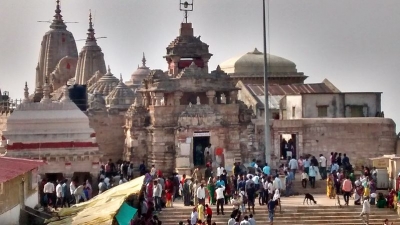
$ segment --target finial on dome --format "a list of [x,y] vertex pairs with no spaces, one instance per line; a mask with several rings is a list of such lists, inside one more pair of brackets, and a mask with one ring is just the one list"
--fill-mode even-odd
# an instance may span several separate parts
[[143,51],[142,63],[143,67],[146,67],[146,61],[145,54]]
[[221,68],[219,64],[216,69],[216,71],[221,71]]
[[86,42],[91,41],[96,41],[95,34],[92,21],[92,17],[91,10],[89,10],[89,26],[87,35],[87,39]]
[[110,75],[111,74],[111,70],[109,64],[108,67],[107,71]]
[[139,63],[137,67],[139,70],[140,66]]
[[24,95],[23,103],[26,103],[30,101],[29,98],[29,91],[28,87],[27,82],[25,82]]
[[43,97],[41,101],[39,102],[44,103],[51,103],[50,94],[50,87],[48,83],[48,78],[46,75],[45,84],[43,86]]
[[123,83],[122,73],[120,73],[120,82]]
[[69,90],[67,85],[66,84],[63,88],[63,96],[61,100],[59,101],[62,102],[71,102],[71,100],[69,94]]
[[50,28],[55,29],[59,28],[64,29],[67,27],[63,21],[61,13],[60,4],[60,0],[56,0],[56,6],[54,18],[52,24],[51,23]]
[[256,47],[253,52],[250,53],[254,54],[262,54]]

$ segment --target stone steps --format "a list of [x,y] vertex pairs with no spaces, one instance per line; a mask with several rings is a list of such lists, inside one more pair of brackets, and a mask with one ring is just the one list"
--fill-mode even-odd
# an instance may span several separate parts
[[[309,225],[314,224],[336,224],[341,225],[350,224],[354,225],[363,224],[359,216],[361,210],[361,206],[348,206],[341,208],[333,206],[283,206],[282,212],[279,212],[279,208],[277,208],[274,220],[275,224],[291,224],[296,225],[305,224]],[[163,212],[158,214],[160,219],[163,223],[163,225],[175,225],[180,221],[186,221],[190,216],[192,207],[178,207],[176,208],[168,208],[163,210]],[[385,209],[378,209],[373,206],[371,207],[370,224],[377,224],[381,225],[385,219],[388,219],[395,224],[400,224],[400,219],[393,210]],[[213,213],[214,213],[212,221],[218,224],[226,224],[230,217],[230,213],[233,207],[228,204],[225,208],[225,215],[216,215],[216,207],[212,205]],[[256,206],[254,217],[258,224],[268,224],[268,214],[265,206]],[[250,213],[244,213],[247,215]]]

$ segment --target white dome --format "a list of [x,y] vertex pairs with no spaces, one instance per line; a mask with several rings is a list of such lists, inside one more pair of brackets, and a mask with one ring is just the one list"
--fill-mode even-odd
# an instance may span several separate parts
[[[226,61],[220,64],[222,70],[229,74],[244,74],[248,76],[251,75],[255,75],[255,76],[264,74],[264,57],[263,53],[257,50],[257,47],[254,51],[246,53],[246,54],[226,60]],[[268,66],[269,73],[281,73],[292,74],[297,73],[296,64],[291,61],[281,57],[267,54],[267,60],[269,67]]]

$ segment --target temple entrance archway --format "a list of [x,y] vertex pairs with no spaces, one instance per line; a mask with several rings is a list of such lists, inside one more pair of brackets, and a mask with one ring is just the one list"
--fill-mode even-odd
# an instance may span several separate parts
[[46,180],[49,181],[53,182],[60,181],[64,179],[64,177],[62,173],[46,173],[45,176]]
[[81,185],[85,184],[86,180],[89,180],[90,183],[92,183],[92,177],[90,173],[88,172],[74,172],[73,175],[72,180],[76,182],[77,182],[77,184]]
[[293,157],[297,159],[298,155],[297,148],[298,150],[297,141],[297,134],[292,134],[288,133],[290,134],[281,134],[280,137],[280,158],[287,161],[288,157]]
[[193,163],[195,167],[198,166],[205,166],[205,149],[210,143],[210,139],[209,132],[203,132],[201,133],[194,133],[193,142]]

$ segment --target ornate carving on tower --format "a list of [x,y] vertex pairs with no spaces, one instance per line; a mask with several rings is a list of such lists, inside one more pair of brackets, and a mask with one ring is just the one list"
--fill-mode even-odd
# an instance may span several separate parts
[[200,40],[200,36],[195,37],[193,33],[192,23],[182,23],[181,25],[180,34],[175,40],[171,42],[167,48],[167,55],[163,57],[166,58],[168,65],[168,71],[171,76],[175,77],[181,71],[185,68],[190,66],[193,63],[204,70],[208,74],[208,62],[212,55],[210,54],[208,49],[208,45]]
[[96,37],[95,36],[95,31],[93,27],[91,11],[89,14],[89,26],[86,41],[84,46],[79,54],[78,62],[77,65],[75,75],[76,84],[80,84],[83,85],[88,83],[88,82],[93,76],[98,71],[104,75],[107,71],[103,53],[101,48],[98,46]]
[[74,77],[76,69],[77,63],[77,59],[72,57],[66,56],[60,60],[55,69],[50,75],[50,83],[53,87],[53,90],[57,90],[61,87],[72,78]]
[[[58,74],[51,75],[53,71],[55,71],[57,65],[61,63],[60,60],[67,56],[71,58],[77,59],[78,57],[77,49],[75,41],[73,34],[66,29],[67,27],[64,22],[62,18],[60,6],[60,1],[56,0],[56,8],[54,18],[50,26],[50,30],[44,35],[41,44],[39,59],[36,76],[36,88],[34,101],[38,101],[39,89],[43,87],[46,77],[57,78]],[[53,83],[51,79],[48,85],[52,85],[55,90],[59,84],[61,86],[64,84],[62,80],[61,83]],[[74,66],[71,64],[70,68]]]

